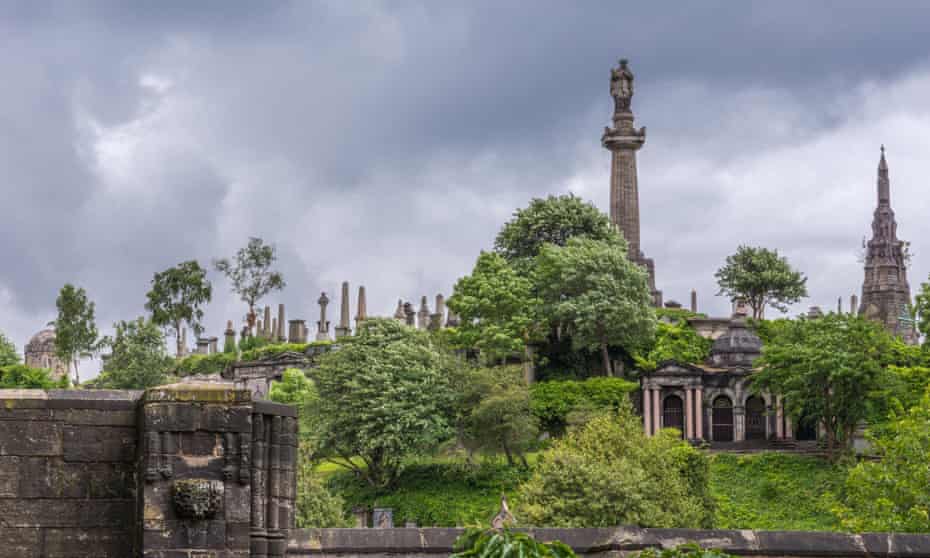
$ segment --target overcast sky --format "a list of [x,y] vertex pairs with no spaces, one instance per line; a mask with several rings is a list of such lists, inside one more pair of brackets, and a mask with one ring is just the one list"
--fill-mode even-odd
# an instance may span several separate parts
[[[316,299],[324,289],[336,303],[341,280],[356,285],[366,285],[370,313],[392,314],[397,299],[447,293],[514,210],[535,197],[572,192],[607,210],[610,156],[598,140],[610,117],[609,68],[626,56],[637,78],[633,110],[649,136],[638,157],[643,251],[656,262],[656,279],[666,298],[687,302],[691,288],[698,289],[700,311],[725,314],[729,304],[715,294],[714,272],[740,242],[777,248],[809,276],[810,296],[794,312],[816,303],[827,309],[861,289],[860,245],[872,218],[879,144],[886,144],[899,237],[913,242],[912,293],[930,272],[930,197],[925,193],[930,166],[930,2],[699,2],[374,2],[36,2],[0,2],[0,251],[0,328],[20,347],[55,315],[55,294],[66,281],[84,287],[97,304],[98,322],[106,333],[113,321],[141,316],[151,274],[192,257],[206,265],[215,257],[231,255],[253,235],[276,244],[288,287],[268,303],[286,302],[289,318],[317,319]],[[206,314],[210,334],[221,336],[227,318],[239,323],[246,310],[214,271],[215,297]]]

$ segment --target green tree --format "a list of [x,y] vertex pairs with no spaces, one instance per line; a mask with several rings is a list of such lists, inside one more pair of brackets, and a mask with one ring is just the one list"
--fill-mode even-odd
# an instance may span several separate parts
[[899,532],[930,533],[930,473],[926,464],[930,461],[930,392],[927,392],[919,405],[913,407],[905,414],[897,418],[878,436],[871,436],[871,440],[879,459],[875,461],[862,461],[848,471],[843,501],[835,509],[845,528],[853,532]]
[[77,288],[70,284],[66,284],[62,288],[56,301],[56,305],[58,312],[57,318],[48,325],[54,325],[56,332],[55,348],[57,357],[62,360],[73,364],[75,385],[80,385],[80,378],[78,366],[80,358],[89,358],[98,350],[98,332],[95,322],[95,304],[89,300],[84,288]]
[[912,310],[916,315],[917,321],[917,329],[923,336],[923,342],[926,346],[930,337],[930,282],[922,282],[919,292],[915,296],[914,306]]
[[63,389],[68,387],[69,381],[67,377],[63,377],[57,380],[52,377],[50,371],[46,369],[29,367],[21,364],[13,364],[0,367],[0,389],[50,389],[59,388]]
[[624,405],[617,415],[601,415],[555,442],[551,449],[542,454],[531,479],[522,486],[516,516],[523,522],[540,527],[608,527],[623,524],[647,527],[707,527],[713,516],[713,503],[708,489],[709,466],[707,457],[681,440],[677,431],[665,430],[652,437],[645,436],[641,422],[632,412],[629,405]]
[[544,199],[537,198],[532,200],[528,207],[516,211],[511,220],[504,225],[495,240],[495,251],[510,262],[524,262],[536,256],[545,244],[564,246],[570,238],[581,236],[595,240],[614,240],[618,235],[611,225],[608,217],[593,205],[571,194],[559,196],[550,196]]
[[272,383],[269,395],[269,399],[276,402],[295,406],[298,411],[300,436],[302,440],[312,441],[319,428],[317,418],[316,408],[319,403],[319,395],[313,381],[300,369],[292,368],[284,371],[282,375],[282,380]]
[[701,336],[686,321],[682,320],[674,324],[658,322],[656,332],[655,343],[645,356],[633,355],[640,370],[654,371],[660,362],[672,360],[685,363],[701,363],[708,357],[712,341]]
[[786,321],[764,347],[762,358],[756,362],[762,369],[753,377],[754,390],[768,390],[784,397],[786,411],[797,421],[803,415],[821,425],[826,431],[828,452],[831,458],[836,457],[838,450],[848,447],[858,424],[869,416],[872,408],[880,403],[887,374],[882,362],[882,356],[890,347],[891,339],[881,326],[857,316],[831,313],[821,318]]
[[258,301],[270,292],[283,289],[286,285],[282,273],[270,269],[276,260],[275,248],[271,245],[266,245],[261,238],[250,237],[247,246],[238,251],[233,261],[224,258],[215,260],[214,265],[216,269],[222,273],[231,281],[233,292],[239,295],[241,300],[248,305],[248,323],[250,328],[254,326],[256,321],[255,306]]
[[0,334],[0,367],[17,364],[20,362],[20,358],[15,346],[1,331]]
[[735,254],[726,257],[726,264],[715,273],[720,290],[717,295],[725,295],[733,299],[742,298],[753,309],[753,319],[762,319],[765,306],[771,306],[783,312],[787,311],[787,306],[797,302],[808,295],[806,285],[807,278],[801,273],[792,269],[786,258],[778,256],[778,251],[740,245]]
[[536,441],[539,432],[538,421],[530,408],[530,390],[521,377],[521,370],[517,367],[508,366],[492,368],[476,368],[466,372],[465,390],[461,401],[462,409],[461,436],[465,446],[470,450],[481,450],[504,453],[509,465],[514,465],[517,458],[526,467],[525,453]]
[[175,334],[176,354],[180,358],[184,352],[181,333],[183,324],[187,323],[197,337],[204,331],[202,326],[203,312],[201,306],[210,302],[212,295],[212,285],[206,277],[206,271],[195,259],[181,263],[164,271],[156,273],[151,283],[151,289],[147,294],[147,302],[144,307],[152,313],[152,320],[157,326],[169,328]]
[[576,237],[569,239],[564,247],[551,244],[544,245],[536,259],[536,281],[548,316],[568,332],[575,347],[600,351],[605,374],[613,375],[609,350],[609,346],[620,346],[630,353],[640,350],[653,341],[656,321],[645,270],[628,259],[622,242],[597,240]]
[[[339,350],[324,353],[312,375],[319,394],[318,414],[320,422],[320,451],[329,460],[355,472],[372,486],[381,487],[389,486],[396,479],[408,457],[430,450],[453,435],[452,416],[455,401],[450,379],[459,361],[439,351],[429,334],[388,319],[369,319],[361,324],[356,335],[343,340]],[[365,463],[361,467],[354,457]]]
[[105,337],[100,345],[108,348],[111,352],[105,363],[101,376],[96,383],[100,387],[119,389],[145,389],[165,383],[173,361],[166,351],[164,335],[158,325],[153,321],[141,317],[132,321],[121,321],[114,324],[115,335]]
[[471,275],[458,279],[447,305],[461,319],[454,336],[460,345],[478,350],[486,362],[502,361],[513,354],[522,354],[524,362],[529,363],[532,358],[529,345],[544,338],[544,330],[540,326],[538,315],[539,299],[534,296],[532,282],[526,277],[517,273],[501,255],[481,251]]

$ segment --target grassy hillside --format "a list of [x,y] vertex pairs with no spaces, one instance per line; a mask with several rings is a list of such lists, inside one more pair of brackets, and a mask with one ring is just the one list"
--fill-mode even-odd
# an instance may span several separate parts
[[823,495],[839,490],[845,478],[845,471],[818,458],[774,453],[742,456],[721,454],[712,455],[711,476],[711,490],[717,504],[716,528],[748,528],[770,530],[839,530],[838,523],[830,511]]
[[[773,453],[742,456],[718,454],[711,457],[711,490],[717,504],[716,528],[747,528],[777,530],[835,530],[839,528],[823,497],[825,493],[839,489],[845,476],[842,470],[816,458]],[[428,461],[411,466],[402,476],[396,488],[387,492],[374,490],[361,484],[353,475],[325,465],[320,469],[327,477],[328,485],[345,499],[347,509],[362,505],[394,508],[395,524],[402,525],[407,520],[415,520],[420,526],[446,526],[486,524],[498,510],[501,493],[507,494],[512,503],[517,499],[517,488],[531,473],[510,468],[501,463],[488,462],[470,467],[457,460],[443,459]]]

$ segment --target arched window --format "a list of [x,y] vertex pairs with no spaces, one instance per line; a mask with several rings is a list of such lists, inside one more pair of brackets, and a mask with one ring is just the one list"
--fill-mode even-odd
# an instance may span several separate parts
[[712,411],[712,441],[732,442],[734,438],[733,429],[733,407],[732,400],[728,397],[724,395],[720,395],[713,400]]

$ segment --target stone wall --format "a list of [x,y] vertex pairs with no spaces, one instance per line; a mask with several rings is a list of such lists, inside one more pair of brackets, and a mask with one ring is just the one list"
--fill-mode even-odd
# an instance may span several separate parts
[[136,451],[137,443],[136,410],[140,392],[118,391],[0,390],[0,505],[0,553],[4,558],[37,557],[50,558],[81,557],[122,558],[133,555],[136,519],[135,502]]
[[[705,548],[714,548],[739,556],[794,557],[870,557],[930,557],[930,536],[875,534],[854,535],[835,533],[731,530],[642,529],[633,527],[590,529],[537,529],[532,531],[537,539],[546,541],[559,540],[568,544],[582,557],[601,558],[628,556],[648,547],[670,548],[688,542],[696,542]],[[363,555],[367,558],[445,558],[451,553],[454,541],[462,533],[462,529],[296,529],[286,555],[290,558],[355,558]]]

